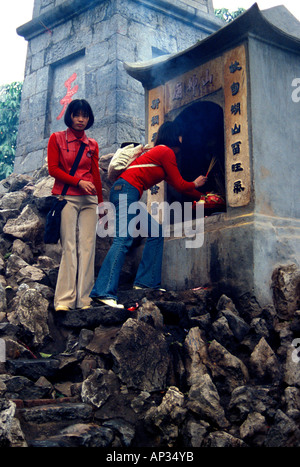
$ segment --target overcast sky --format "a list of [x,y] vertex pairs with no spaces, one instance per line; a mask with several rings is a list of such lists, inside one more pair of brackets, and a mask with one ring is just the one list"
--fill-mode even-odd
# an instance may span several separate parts
[[[4,84],[8,84],[14,81],[23,81],[27,46],[25,39],[17,35],[16,31],[17,27],[21,26],[32,19],[34,0],[2,0],[0,22],[0,41],[1,45],[0,50],[1,67],[0,68],[0,85]],[[258,0],[257,2],[260,9],[266,9],[281,4],[285,5],[294,16],[300,21],[300,0]],[[240,7],[247,9],[254,3],[254,0],[213,0],[214,8],[226,8],[231,11],[235,11]]]

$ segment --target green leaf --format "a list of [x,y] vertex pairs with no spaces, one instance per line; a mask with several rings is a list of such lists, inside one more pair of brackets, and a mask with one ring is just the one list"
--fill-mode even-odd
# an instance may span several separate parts
[[53,355],[51,354],[41,353],[40,351],[40,356],[43,358],[49,358]]

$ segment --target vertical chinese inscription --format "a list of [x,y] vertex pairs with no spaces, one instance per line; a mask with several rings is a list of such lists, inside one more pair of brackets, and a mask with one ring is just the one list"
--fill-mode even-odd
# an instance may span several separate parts
[[224,55],[224,76],[225,116],[226,148],[226,171],[227,201],[230,207],[235,207],[247,205],[250,200],[251,188],[249,148],[248,127],[247,96],[246,50],[243,45],[228,52]]
[[[155,139],[159,128],[164,121],[165,111],[164,93],[164,89],[163,85],[148,91],[148,144],[154,145]],[[165,201],[166,191],[166,185],[164,181],[163,181],[151,188],[151,190],[148,190],[147,202],[149,211],[152,215],[156,214],[152,210],[158,205],[156,204]],[[160,218],[156,220],[162,221],[163,213],[160,213]]]

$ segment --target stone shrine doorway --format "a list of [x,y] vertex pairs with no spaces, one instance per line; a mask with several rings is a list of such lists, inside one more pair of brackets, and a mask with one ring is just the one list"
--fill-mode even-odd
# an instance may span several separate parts
[[[206,175],[209,166],[213,157],[217,159],[208,177],[208,181],[204,187],[198,191],[205,193],[214,193],[222,196],[225,201],[226,197],[225,174],[224,118],[223,109],[216,103],[209,101],[199,101],[190,105],[180,112],[175,120],[178,121],[183,129],[183,141],[182,148],[177,158],[178,166],[181,174],[185,180],[190,181],[194,180],[199,174]],[[192,200],[188,197],[180,194],[168,185],[167,192],[167,200],[170,204],[174,201],[186,202]],[[219,205],[215,208],[205,209],[205,215],[210,215],[217,212],[222,212],[226,211],[226,204],[224,205]]]

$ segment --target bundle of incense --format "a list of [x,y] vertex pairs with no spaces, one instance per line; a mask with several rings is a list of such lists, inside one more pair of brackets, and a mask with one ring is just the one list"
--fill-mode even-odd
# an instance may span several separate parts
[[208,170],[206,174],[206,178],[207,177],[209,173],[212,169],[217,161],[216,157],[212,157],[210,164],[208,168]]

